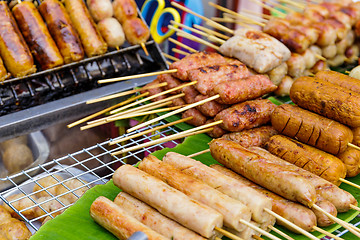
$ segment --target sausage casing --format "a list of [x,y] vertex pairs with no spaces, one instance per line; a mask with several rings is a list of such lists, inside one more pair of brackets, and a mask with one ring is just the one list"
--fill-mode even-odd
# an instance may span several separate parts
[[94,21],[91,17],[89,12],[83,0],[65,0],[64,3],[67,11],[74,26],[78,33],[86,54],[89,57],[105,54],[107,50],[107,45],[100,33]]
[[[207,102],[201,105],[196,107],[202,114],[208,117],[213,117],[221,111],[227,108],[227,105],[224,105],[219,103],[214,100],[213,101]],[[204,100],[208,98],[209,97],[201,94],[200,94],[195,97],[195,102],[200,102],[198,101]]]
[[15,77],[20,77],[36,72],[36,67],[33,58],[27,45],[21,34],[19,29],[5,1],[0,1],[0,54],[5,64],[7,70]]
[[184,112],[183,111],[182,118],[184,119],[190,117],[192,117],[193,118],[187,121],[186,122],[191,125],[196,126],[200,126],[204,125],[207,120],[207,119],[200,111],[195,108],[190,108],[192,109],[189,109]]
[[75,62],[83,59],[85,54],[83,49],[81,43],[80,39],[76,31],[72,25],[70,18],[65,9],[63,5],[57,0],[45,0],[39,5],[39,10],[46,23],[48,28],[51,35],[55,41],[64,59],[65,63]]
[[126,39],[129,43],[133,45],[145,43],[149,38],[150,37],[150,33],[149,29],[143,21],[139,18],[130,18],[132,19],[127,19],[123,24],[122,26],[125,34]]
[[326,117],[333,119],[351,127],[360,127],[360,94],[351,91],[341,87],[315,78],[307,77],[300,77],[294,82],[290,91],[290,97],[293,102],[301,107],[317,113]]
[[32,2],[21,2],[15,6],[12,10],[14,16],[17,21],[23,35],[31,51],[40,65],[43,70],[49,69],[58,66],[62,65],[64,61],[59,50],[51,36],[40,14],[35,6]]
[[135,18],[137,17],[137,6],[134,0],[114,0],[112,4],[113,6],[113,10],[115,18],[122,24],[128,19]]
[[283,104],[277,107],[276,107],[271,116],[271,121],[272,125],[279,133],[299,141],[335,155],[345,151],[349,142],[350,144],[353,139],[353,134],[349,128],[337,122],[308,111],[296,106],[288,104]]
[[342,161],[334,156],[330,154],[324,152],[318,149],[281,135],[275,135],[270,138],[266,145],[267,149],[273,154],[295,165],[311,172],[331,182],[337,186],[341,184],[340,178],[345,178],[346,174],[346,168]]
[[357,176],[360,172],[360,151],[356,149],[349,147],[345,151],[337,155],[337,156],[345,165],[347,169],[347,177],[353,177]]
[[7,71],[4,65],[4,63],[2,59],[0,57],[0,82],[1,82],[8,78],[9,76],[10,78],[10,74]]
[[320,71],[316,73],[315,77],[324,81],[337,85],[355,92],[360,93],[360,80],[346,75],[338,72],[327,70],[329,71]]

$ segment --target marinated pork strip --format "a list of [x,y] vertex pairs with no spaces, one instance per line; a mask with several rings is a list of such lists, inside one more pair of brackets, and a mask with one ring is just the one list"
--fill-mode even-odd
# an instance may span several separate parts
[[346,174],[346,168],[344,164],[341,160],[334,156],[328,153],[322,151],[318,149],[305,144],[299,142],[293,139],[280,135],[274,135],[269,140],[266,145],[267,150],[274,155],[279,157],[284,160],[315,174],[321,177],[338,186],[341,184],[340,178],[345,178]]
[[210,66],[218,64],[218,65],[227,63],[224,57],[217,53],[211,52],[210,53],[204,52],[197,52],[199,53],[194,53],[185,57],[179,61],[177,61],[173,63],[169,66],[169,69],[175,69],[179,70],[175,73],[173,73],[173,76],[179,78],[180,80],[187,81],[188,79],[188,71],[194,69],[205,66]]
[[50,33],[57,45],[63,58],[65,63],[69,63],[79,61],[83,59],[85,54],[83,49],[81,43],[80,39],[75,29],[72,24],[69,16],[67,13],[65,8],[62,3],[57,0],[45,0],[39,5],[39,10],[46,23]]
[[254,146],[263,147],[268,140],[274,135],[278,134],[278,132],[271,126],[260,126],[262,127],[253,128],[248,130],[244,130],[239,132],[234,132],[226,134],[223,135],[222,138],[233,141],[238,143],[242,146],[246,148]]
[[15,6],[12,10],[13,14],[24,37],[24,38],[28,45],[35,58],[40,65],[43,70],[49,69],[64,64],[63,58],[59,50],[51,36],[47,27],[40,14],[35,6],[32,2],[21,2]]
[[188,71],[188,77],[190,81],[197,81],[195,87],[201,94],[206,95],[216,86],[220,83],[229,81],[234,80],[238,80],[250,76],[250,73],[245,64],[244,64],[239,61],[235,62],[221,65],[220,64],[209,66],[209,65],[201,67]]
[[[216,125],[212,127],[214,129],[211,131],[206,133],[211,137],[214,138],[218,138],[223,136],[223,135],[227,133],[228,132],[217,125]],[[208,124],[211,123],[216,121],[213,119],[208,119],[205,124]]]
[[191,108],[182,113],[182,118],[184,119],[190,117],[192,117],[193,118],[185,122],[187,123],[194,126],[200,126],[204,125],[207,120],[207,119],[200,111],[195,108]]
[[21,77],[36,72],[36,67],[30,51],[12,15],[10,10],[7,5],[6,1],[0,1],[0,55],[3,60],[7,70],[10,72],[13,77]]
[[294,82],[290,91],[290,97],[293,102],[299,106],[306,109],[342,123],[351,127],[360,127],[360,94],[341,87],[316,78],[306,77],[300,77]]
[[[161,74],[157,76],[157,78],[161,83],[165,82],[168,84],[162,88],[165,90],[168,90],[176,87],[182,84],[182,82],[176,78],[174,77],[170,74]],[[179,94],[181,93],[181,89],[174,91],[168,94]]]
[[179,97],[181,98],[176,98],[172,100],[172,102],[171,106],[185,106],[186,104],[184,100],[182,99],[184,98]]
[[200,94],[199,93],[196,89],[195,89],[196,88],[192,85],[184,87],[180,91],[186,95],[182,98],[186,101],[185,102],[189,104],[197,102],[195,101],[195,97]]
[[90,208],[90,214],[93,219],[100,225],[105,228],[118,238],[125,240],[129,238],[133,234],[138,231],[145,233],[149,240],[151,239],[156,240],[164,240],[169,239],[162,235],[161,235],[150,228],[146,226],[131,216],[124,210],[117,205],[113,202],[105,197],[100,196],[93,202]]
[[224,194],[199,180],[183,173],[173,166],[162,161],[151,155],[143,159],[139,165],[139,169],[144,171],[153,176],[158,178],[178,190],[184,193],[191,198],[198,201],[219,212],[224,216],[224,225],[239,231],[243,230],[248,227],[240,222],[241,219],[249,222],[251,218],[251,210],[239,201],[232,198]]
[[348,147],[345,151],[337,155],[337,156],[345,165],[347,170],[346,173],[346,177],[353,177],[357,176],[360,172],[360,151],[351,147]]
[[126,192],[156,209],[164,215],[176,221],[186,227],[194,231],[207,238],[214,236],[214,227],[222,227],[223,223],[223,216],[219,213],[211,208],[204,205],[195,200],[191,199],[181,192],[171,187],[159,179],[152,176],[130,165],[123,165],[116,170],[112,178],[115,185]]
[[231,81],[223,82],[216,85],[208,94],[211,96],[218,95],[220,96],[216,101],[222,104],[234,104],[258,98],[268,93],[275,91],[277,88],[277,86],[273,84],[267,76],[263,75],[254,75],[243,79],[239,79]]
[[330,71],[320,71],[316,73],[315,77],[322,80],[342,87],[355,92],[360,93],[360,81],[359,79],[353,78],[344,74],[328,70]]
[[212,187],[217,190],[241,202],[247,206],[250,210],[252,214],[252,220],[253,220],[259,223],[270,222],[274,220],[274,217],[267,213],[264,209],[270,209],[271,211],[272,206],[271,201],[263,195],[252,189],[243,184],[238,183],[237,181],[229,177],[224,175],[200,162],[177,153],[173,152],[169,152],[163,157],[163,162],[167,163],[175,167],[183,173],[196,178]]
[[300,175],[309,181],[311,185],[315,187],[317,195],[320,195],[322,198],[327,200],[333,204],[336,208],[338,212],[345,212],[349,210],[351,204],[357,206],[357,202],[355,198],[349,193],[341,189],[335,185],[324,179],[310,172],[298,167],[279,158],[273,155],[267,151],[260,148],[254,147],[249,150],[254,151],[258,154],[268,159],[279,166],[285,167],[292,171]]
[[[314,213],[308,208],[292,201],[286,199],[258,185],[252,182],[229,169],[217,164],[215,164],[210,167],[224,174],[225,175],[235,179],[240,183],[244,184],[254,189],[260,193],[263,194],[272,201],[272,211],[283,217],[294,224],[305,230],[309,232],[313,231],[313,227],[316,226],[316,217]],[[286,224],[280,221],[277,221],[277,224],[281,225],[287,228],[292,231],[297,232]]]
[[128,214],[155,231],[170,239],[179,240],[206,240],[196,233],[184,227],[178,223],[168,218],[160,213],[156,210],[145,203],[139,200],[124,192],[120,192],[114,200],[114,203],[119,206]]
[[336,155],[345,151],[349,143],[351,143],[353,139],[353,135],[351,129],[342,124],[296,106],[289,104],[283,104],[276,107],[271,116],[271,121],[272,125],[279,133],[299,141],[335,155]]
[[66,9],[69,15],[74,27],[78,33],[86,54],[89,57],[98,56],[96,55],[101,55],[107,52],[107,45],[100,33],[85,4],[84,0],[65,0],[64,3]]
[[302,176],[294,171],[294,169],[283,164],[278,164],[271,160],[265,158],[244,148],[240,144],[224,139],[215,139],[210,142],[210,151],[215,160],[245,177],[254,182],[286,198],[286,199],[299,202],[306,206],[310,207],[315,204],[316,196],[316,192],[314,187],[309,180],[306,179]]
[[220,127],[228,131],[233,132],[237,132],[245,129],[249,129],[260,126],[266,124],[270,121],[270,116],[276,105],[269,100],[262,99],[260,100],[255,100],[247,101],[242,103],[236,104],[218,113],[214,119],[215,121],[224,120]]
[[[204,116],[209,117],[213,117],[217,115],[220,112],[228,107],[227,105],[221,104],[213,100],[214,101],[207,102],[203,104],[196,107]],[[195,97],[195,102],[199,102],[200,101],[208,98],[210,96],[206,96],[204,95],[200,94]]]

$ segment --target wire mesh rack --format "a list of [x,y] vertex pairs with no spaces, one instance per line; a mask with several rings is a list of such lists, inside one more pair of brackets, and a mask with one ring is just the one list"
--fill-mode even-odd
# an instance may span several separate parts
[[[0,179],[0,181],[7,181],[11,183],[11,187],[0,193],[0,199],[8,209],[19,216],[25,221],[32,233],[36,232],[41,227],[41,223],[56,216],[72,205],[88,189],[98,184],[104,184],[110,180],[116,168],[124,164],[130,164],[134,165],[140,161],[147,155],[154,151],[162,149],[170,144],[174,146],[179,142],[173,141],[157,144],[149,148],[144,148],[119,156],[112,156],[111,153],[155,139],[180,132],[180,130],[170,126],[137,138],[129,140],[123,144],[115,144],[109,148],[109,143],[116,139],[110,139],[106,141],[54,160],[45,163],[5,178]],[[120,136],[119,138],[129,136],[140,132],[144,130],[151,129],[165,124],[165,122],[161,121],[155,124],[134,132]],[[16,180],[20,175],[26,181],[18,184]],[[35,171],[39,172],[35,177],[31,173]]]

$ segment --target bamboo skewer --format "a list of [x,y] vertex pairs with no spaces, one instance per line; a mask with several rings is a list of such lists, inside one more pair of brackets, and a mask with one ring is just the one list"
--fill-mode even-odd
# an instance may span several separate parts
[[168,54],[164,53],[163,52],[164,57],[165,57],[173,61],[176,61],[174,62],[181,60],[177,58]]
[[198,51],[184,44],[183,43],[176,40],[172,38],[168,38],[169,41],[185,49],[186,49],[191,52],[194,53],[198,52]]
[[344,240],[343,238],[337,237],[337,236],[322,229],[316,226],[314,226],[313,229],[321,233],[326,235],[327,236],[332,238],[336,240]]
[[273,226],[271,225],[269,225],[268,228],[277,233],[288,240],[296,240],[294,239],[281,231]]
[[360,147],[354,144],[350,143],[346,144],[350,147],[355,148],[355,149],[360,151]]
[[108,79],[99,80],[98,82],[99,84],[104,83],[108,83],[122,81],[138,78],[153,76],[159,75],[162,74],[173,73],[177,72],[177,69],[170,69],[172,70],[167,70],[155,72],[140,74],[128,76],[122,77],[120,77]]
[[[256,15],[250,15],[250,16],[242,12],[239,12],[241,13],[237,13],[242,16],[243,16],[243,17],[248,19],[250,18],[255,21],[257,22],[264,23],[268,22],[269,21]],[[224,12],[223,15],[224,18],[232,18],[237,20],[241,20],[241,18],[232,14]],[[248,22],[251,20],[246,21]]]
[[168,117],[176,114],[187,110],[194,107],[201,105],[205,103],[216,99],[220,97],[219,95],[216,95],[197,102],[196,103],[190,104],[184,107],[174,111],[158,117],[149,121],[143,123],[135,126],[127,130],[128,133],[136,130],[153,123],[159,121]]
[[194,117],[188,117],[183,119],[182,119],[172,122],[166,124],[150,129],[149,129],[145,131],[140,132],[136,134],[131,135],[127,137],[121,138],[117,140],[114,140],[110,142],[109,143],[110,146],[138,137],[145,135],[149,133],[157,131],[162,129],[168,127],[184,122],[185,122],[192,119]]
[[270,11],[272,11],[279,15],[279,16],[283,18],[286,17],[286,14],[278,10],[263,3],[259,1],[255,0],[250,0],[253,2],[266,9]]
[[281,8],[282,9],[286,11],[287,12],[292,12],[290,13],[297,12],[293,9],[288,7],[275,2],[271,0],[268,0],[268,2],[269,2],[275,7]]
[[204,27],[196,24],[193,25],[193,26],[198,29],[211,35],[213,35],[222,39],[225,39],[226,40],[230,38],[230,37],[220,33]]
[[172,51],[179,54],[186,56],[190,55],[190,53],[180,50],[181,49],[172,48]]
[[148,92],[145,93],[135,97],[133,97],[115,105],[105,109],[93,114],[86,117],[68,125],[66,126],[69,128],[71,128],[87,121],[103,114],[116,108],[124,105],[136,100],[140,98],[148,95],[150,93]]
[[221,240],[221,238],[217,237],[215,237],[215,240]]
[[201,155],[205,153],[210,152],[210,149],[206,149],[204,150],[193,154],[186,156],[190,158]]
[[147,49],[145,43],[140,43],[140,45],[145,53],[147,57],[148,56],[149,56],[148,50]]
[[318,54],[315,54],[315,57],[321,60],[326,61],[328,60],[324,57]]
[[283,2],[289,4],[298,8],[302,10],[306,7],[305,6],[304,4],[301,4],[295,1],[289,0],[280,0],[280,2]]
[[124,96],[139,92],[140,91],[142,91],[155,88],[162,87],[166,86],[168,84],[166,82],[162,83],[148,86],[144,86],[144,87],[127,91],[114,94],[99,98],[87,101],[86,104],[90,104],[94,103],[108,100]]
[[354,205],[350,204],[350,207],[355,210],[360,212],[360,208]]
[[213,229],[220,233],[229,238],[235,240],[243,240],[243,239],[223,229],[218,227],[215,227],[215,229]]
[[263,235],[273,240],[281,240],[281,239],[273,235],[258,227],[242,219],[240,219],[240,223],[241,223],[257,231]]
[[245,13],[251,14],[252,15],[256,15],[260,18],[264,19],[265,20],[269,20],[273,17],[271,16],[266,14],[258,13],[257,12],[246,9],[241,10]]
[[339,178],[340,181],[354,187],[360,189],[360,186],[347,180],[343,178]]

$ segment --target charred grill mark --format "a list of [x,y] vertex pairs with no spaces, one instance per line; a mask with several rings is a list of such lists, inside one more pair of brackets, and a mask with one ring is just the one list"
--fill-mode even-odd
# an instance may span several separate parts
[[203,73],[207,73],[207,71],[205,69],[201,68],[198,69]]
[[208,67],[210,69],[217,71],[219,71],[220,67],[219,65],[216,65]]

